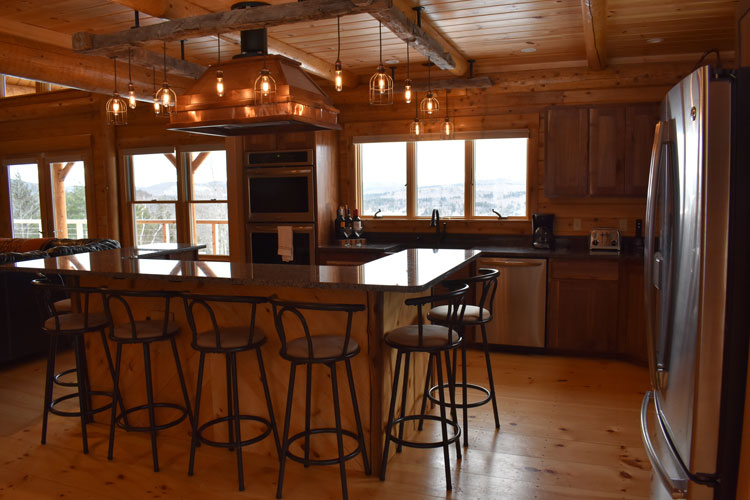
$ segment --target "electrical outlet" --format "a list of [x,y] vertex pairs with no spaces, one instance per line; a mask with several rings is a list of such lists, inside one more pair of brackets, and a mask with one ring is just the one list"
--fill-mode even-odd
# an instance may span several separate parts
[[627,219],[619,219],[619,229],[622,233],[626,232],[628,228],[628,224]]
[[574,218],[573,221],[573,229],[577,231],[581,230],[582,227],[581,220],[580,218]]

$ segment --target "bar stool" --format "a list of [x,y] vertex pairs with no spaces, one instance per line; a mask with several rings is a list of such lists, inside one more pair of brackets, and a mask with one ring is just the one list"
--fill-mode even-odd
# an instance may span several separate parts
[[[195,448],[199,443],[236,450],[239,484],[239,491],[244,490],[244,478],[242,456],[242,447],[258,442],[265,438],[272,432],[278,457],[280,454],[280,444],[260,347],[266,343],[266,335],[255,324],[257,305],[268,301],[265,297],[198,295],[183,295],[186,314],[193,336],[191,345],[200,355],[194,412],[193,437],[191,444],[188,474],[193,476],[195,453]],[[199,415],[205,359],[206,354],[221,354],[225,355],[227,391],[227,416],[212,419],[199,426]],[[254,350],[256,354],[268,412],[268,419],[259,416],[239,414],[239,406],[237,370],[237,353]],[[247,304],[250,309],[250,319],[249,326],[222,326],[218,324],[214,308],[220,304]],[[259,422],[265,425],[266,429],[258,435],[250,439],[242,440],[239,426],[242,420]],[[227,423],[228,441],[221,442],[204,437],[203,432],[207,429],[223,422]]]
[[[110,327],[110,339],[117,344],[114,375],[114,398],[122,403],[119,387],[122,349],[125,344],[142,344],[146,382],[147,404],[122,409],[120,414],[116,415],[116,408],[112,408],[110,424],[108,459],[112,460],[116,425],[130,431],[150,432],[151,438],[154,472],[159,471],[156,436],[157,431],[177,425],[186,418],[193,422],[187,390],[179,359],[175,338],[179,330],[179,325],[170,319],[170,302],[174,295],[173,293],[158,291],[104,290],[104,298],[105,310]],[[184,400],[185,407],[172,403],[154,401],[150,351],[151,343],[168,341],[170,344]],[[163,319],[136,319],[131,302],[145,298],[163,299]],[[157,424],[155,413],[156,408],[170,408],[179,412],[179,416],[165,423]],[[126,421],[129,414],[144,410],[148,411],[148,425],[142,426],[131,425]],[[115,324],[115,312],[122,313],[127,319],[125,323]]]
[[[348,498],[345,466],[345,462],[361,453],[366,474],[370,475],[370,466],[367,456],[350,360],[360,352],[360,346],[351,336],[351,326],[354,313],[365,310],[365,306],[357,304],[319,304],[295,302],[287,302],[271,299],[276,328],[281,342],[280,356],[291,362],[287,402],[280,460],[277,498],[281,498],[284,478],[285,462],[287,457],[306,466],[339,464],[342,490],[344,500]],[[311,385],[312,369],[313,364],[324,364],[330,368],[336,428],[310,428]],[[346,330],[344,336],[330,334],[312,335],[304,316],[301,311],[341,312],[347,315]],[[305,430],[289,437],[296,367],[303,364],[307,367]],[[345,365],[357,429],[357,433],[342,429],[337,378],[336,363],[343,361]],[[338,457],[330,459],[310,459],[310,437],[315,434],[335,433],[337,438]],[[304,337],[288,340],[285,327],[285,315],[290,315],[298,320],[304,332]],[[344,456],[343,441],[344,435],[358,440],[358,448]],[[304,437],[304,457],[298,456],[289,451],[289,444]]]
[[[457,459],[462,458],[459,441],[461,430],[456,417],[454,378],[452,374],[449,352],[459,346],[463,341],[458,326],[463,318],[465,307],[464,300],[470,286],[463,284],[444,294],[407,299],[404,304],[417,307],[417,324],[404,326],[386,333],[384,339],[386,344],[397,350],[396,362],[381,470],[381,480],[385,480],[390,441],[397,443],[397,453],[404,446],[419,448],[443,448],[447,490],[451,490],[449,445],[456,443]],[[424,415],[424,406],[419,415],[405,415],[409,372],[409,364],[411,353],[429,353],[428,367],[436,361],[440,407],[440,416]],[[403,438],[404,422],[415,420],[427,420],[438,421],[441,426],[442,440],[433,442],[422,442],[408,441]],[[423,305],[446,301],[447,320],[444,325],[424,324]],[[394,419],[395,408],[401,364],[404,354],[405,362],[401,404],[401,417]],[[448,382],[444,383],[440,357],[440,353],[444,354]],[[453,411],[451,421],[446,417],[445,406],[450,406]],[[449,389],[450,404],[446,404],[444,390],[447,385]],[[449,437],[447,429],[448,424],[454,429],[453,436]],[[393,434],[395,425],[399,426],[398,437]]]
[[[41,331],[50,335],[50,345],[46,368],[44,402],[41,443],[45,445],[49,413],[66,417],[79,417],[81,421],[83,452],[88,453],[87,433],[86,424],[91,421],[94,415],[112,407],[113,393],[101,391],[92,391],[90,387],[83,335],[99,331],[112,378],[114,370],[104,331],[108,323],[103,314],[89,312],[90,295],[101,295],[101,289],[70,286],[65,285],[61,277],[57,283],[43,274],[39,278],[31,281],[36,290],[42,319]],[[55,374],[55,361],[59,340],[66,337],[72,339],[75,355],[75,367]],[[77,392],[53,398],[54,384],[70,387],[77,387]],[[57,408],[58,404],[77,397],[79,404],[79,411],[68,411]],[[82,312],[72,312],[70,294],[79,294],[82,306]],[[104,396],[110,399],[109,403],[96,408],[92,408],[92,396]],[[76,374],[76,382],[63,382],[62,377],[72,373]],[[60,299],[64,294],[69,297]]]
[[[460,283],[477,284],[481,287],[481,293],[478,305],[467,305],[466,310],[460,325],[462,337],[467,326],[480,326],[482,335],[482,343],[484,352],[489,383],[489,390],[485,387],[467,382],[466,365],[466,342],[461,343],[462,367],[462,382],[456,382],[456,387],[462,387],[462,402],[454,405],[462,409],[463,417],[464,446],[468,446],[468,409],[481,406],[491,401],[492,403],[496,428],[500,426],[486,330],[486,324],[493,319],[494,302],[497,286],[499,271],[495,269],[481,268],[478,275],[460,280]],[[427,317],[433,324],[445,324],[449,316],[447,307],[443,305],[435,307],[429,311]],[[427,397],[435,404],[440,404],[432,394],[438,386],[433,387],[428,389],[431,376],[431,366],[430,366],[423,396],[422,405],[422,412],[424,413]],[[483,392],[485,397],[479,401],[468,403],[467,393],[469,389],[477,390]],[[446,281],[442,283],[448,286],[456,286],[457,281]],[[453,367],[456,372],[456,354],[454,350]],[[418,429],[422,428],[421,420]]]

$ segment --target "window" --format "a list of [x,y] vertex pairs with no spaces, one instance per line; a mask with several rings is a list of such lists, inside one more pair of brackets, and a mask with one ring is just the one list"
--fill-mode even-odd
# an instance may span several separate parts
[[377,142],[380,138],[366,137],[354,139],[358,153],[362,214],[371,216],[379,211],[379,216],[430,217],[433,209],[438,209],[441,216],[465,218],[497,217],[528,218],[529,130],[512,130],[471,136],[454,140],[424,140],[416,142],[402,141]]
[[16,163],[7,165],[10,189],[12,232],[14,238],[40,238],[43,233],[40,203],[39,174],[39,165],[35,163]]
[[145,247],[164,243],[187,242],[207,245],[198,253],[209,256],[224,256],[229,255],[226,154],[224,150],[205,147],[195,150],[162,149],[130,152],[125,158],[128,168],[129,202],[134,245]]
[[54,221],[54,233],[57,238],[71,238],[75,239],[88,238],[88,231],[86,187],[84,162],[73,156],[63,156],[58,158],[50,159]]

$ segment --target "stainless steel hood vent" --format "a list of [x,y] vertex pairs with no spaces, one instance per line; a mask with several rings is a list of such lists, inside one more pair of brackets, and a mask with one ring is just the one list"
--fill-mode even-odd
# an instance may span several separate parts
[[[330,99],[302,69],[300,63],[280,55],[265,55],[267,47],[265,29],[242,32],[242,53],[230,61],[221,63],[220,68],[223,72],[225,90],[223,96],[219,97],[216,92],[216,67],[210,67],[186,93],[177,97],[175,108],[170,117],[170,130],[220,136],[231,136],[270,132],[338,129],[338,110],[334,108]],[[256,103],[254,92],[254,83],[264,64],[276,81],[276,93],[269,103]],[[244,2],[232,8],[253,7],[261,2]]]

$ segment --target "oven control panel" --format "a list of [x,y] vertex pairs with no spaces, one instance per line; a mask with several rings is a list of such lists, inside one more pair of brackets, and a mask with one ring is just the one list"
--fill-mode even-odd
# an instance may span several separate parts
[[613,228],[595,228],[590,232],[589,249],[592,251],[610,251],[619,252],[621,247],[620,244],[620,234],[618,230]]

